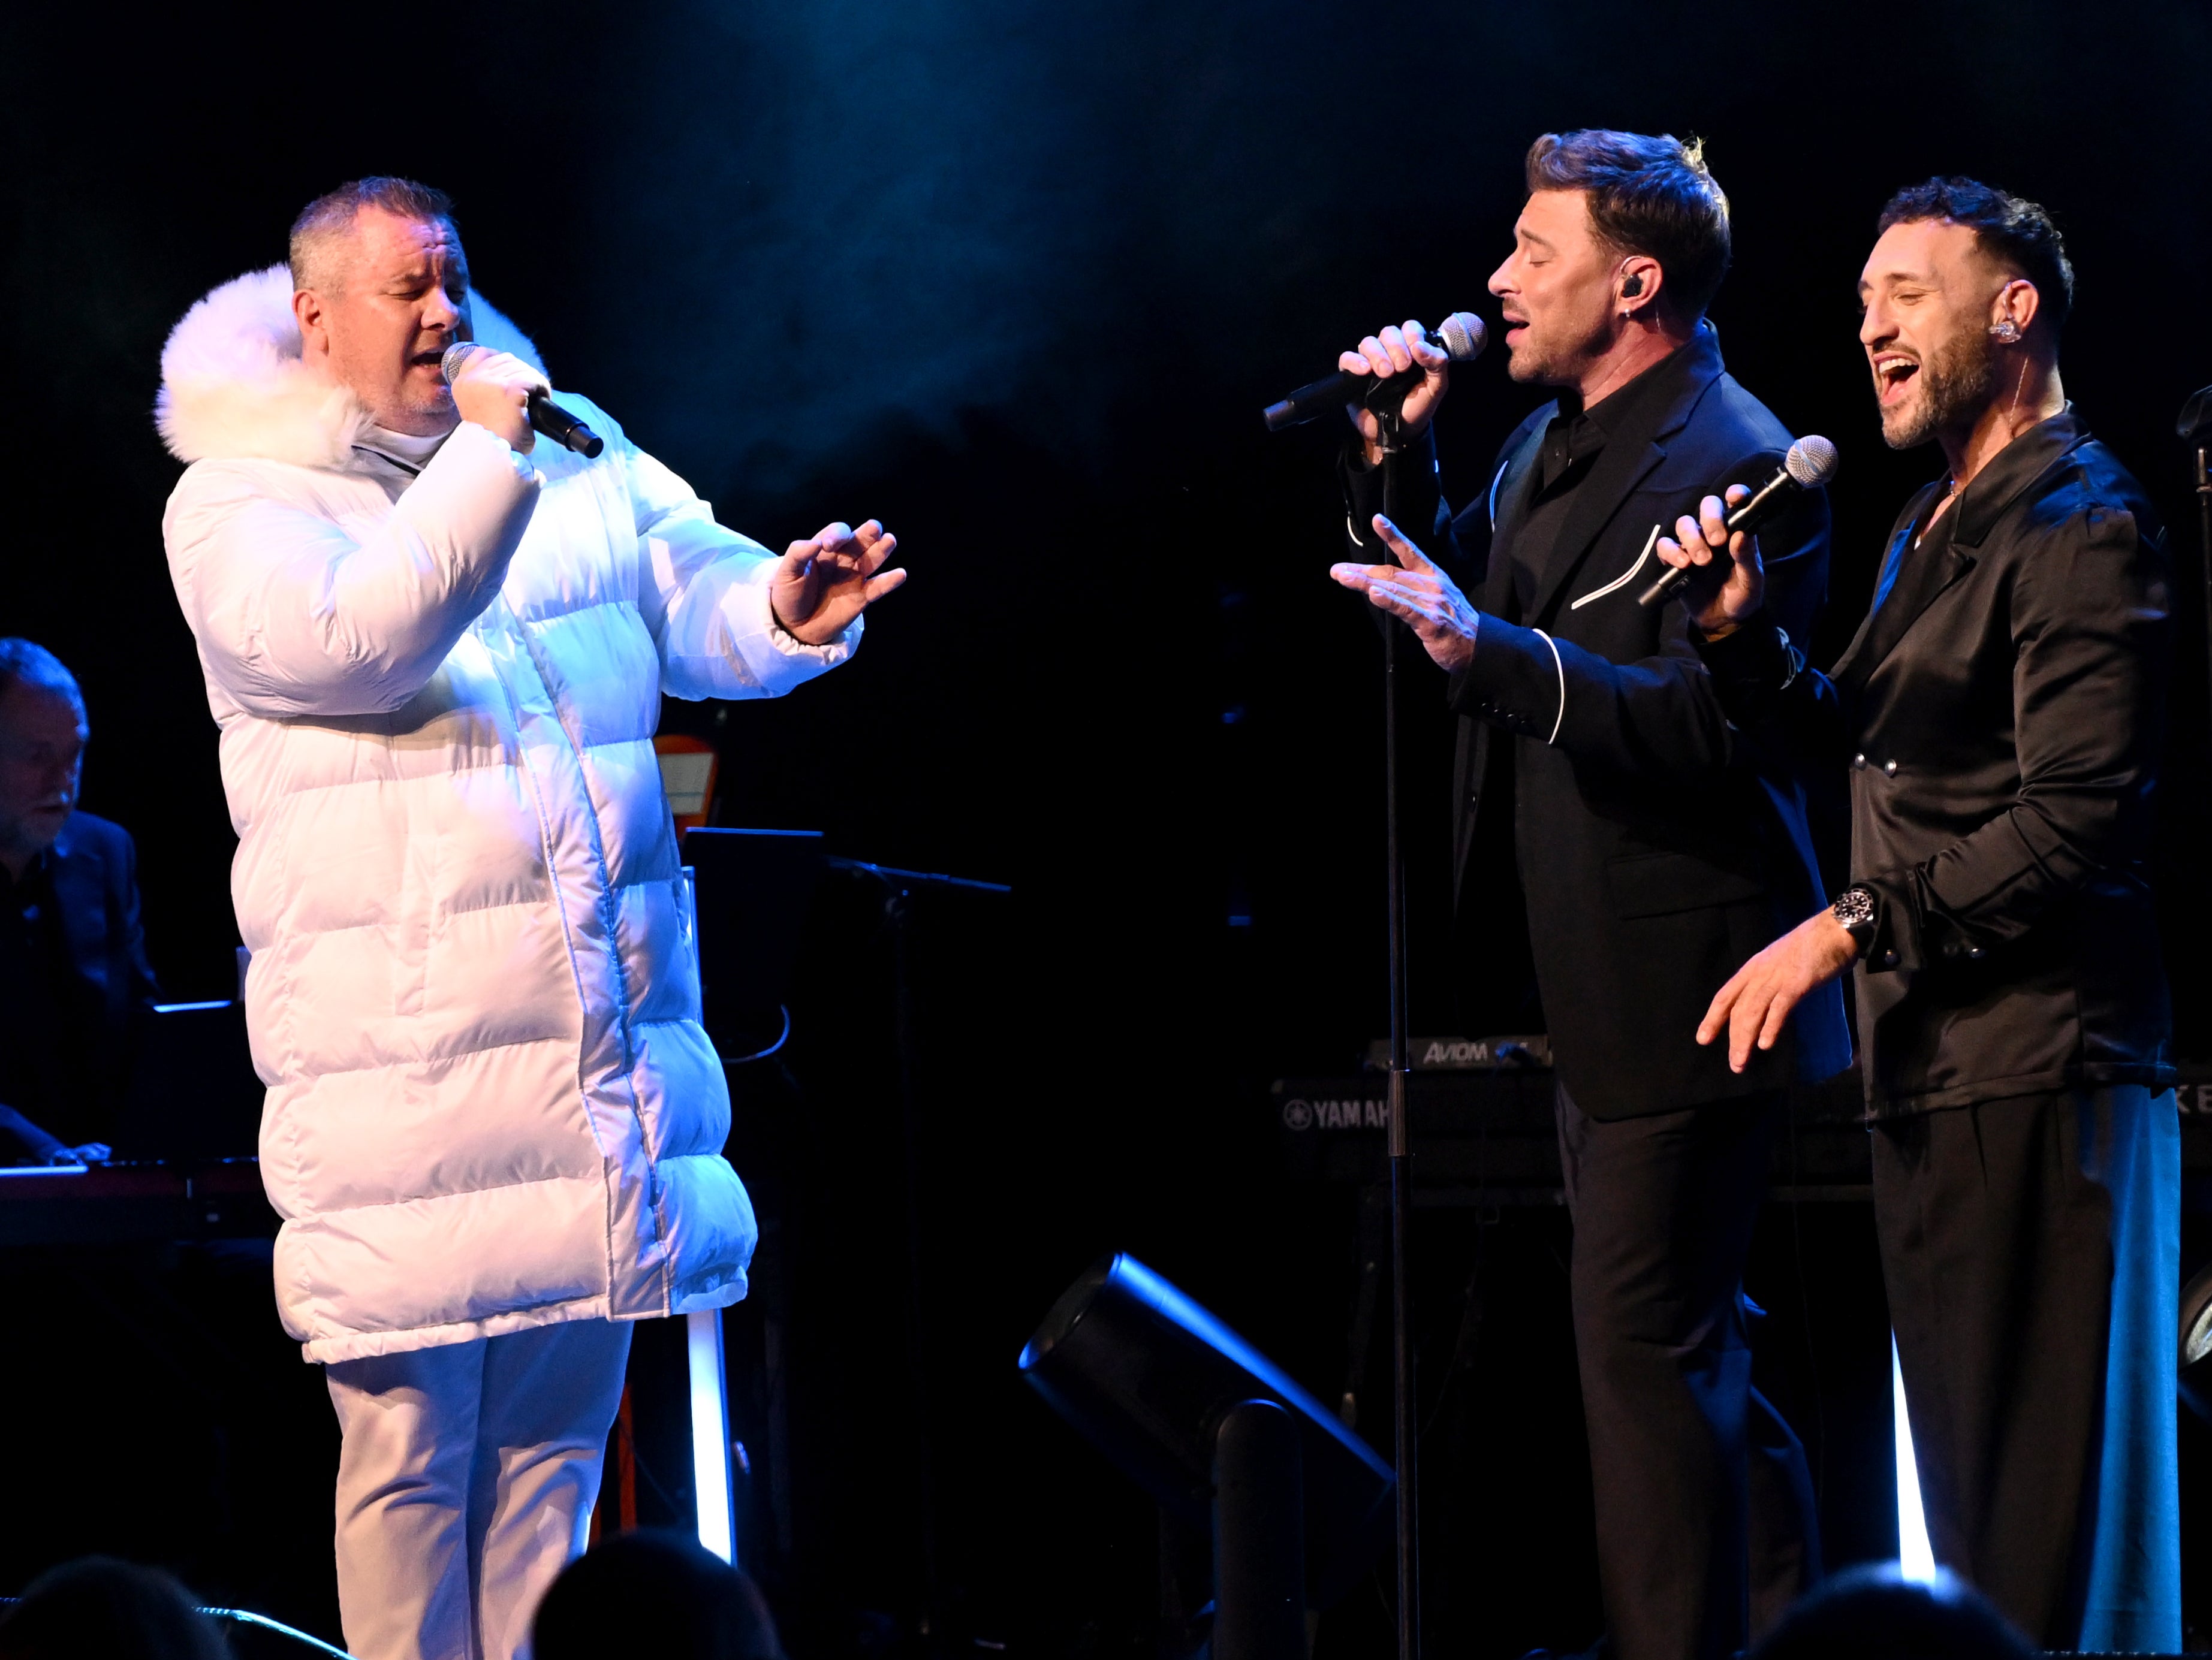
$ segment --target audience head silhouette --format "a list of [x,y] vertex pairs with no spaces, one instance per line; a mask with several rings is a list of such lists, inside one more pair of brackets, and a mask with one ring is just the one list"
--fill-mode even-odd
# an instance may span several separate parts
[[1749,1660],[2033,1660],[2035,1650],[2012,1628],[1983,1595],[1948,1571],[1938,1570],[1932,1583],[1907,1580],[1892,1562],[1861,1567],[1835,1576],[1802,1598],[1753,1651]]
[[191,1596],[177,1580],[161,1570],[102,1557],[88,1557],[53,1568],[33,1583],[18,1602],[0,1615],[0,1660],[229,1660],[229,1650],[215,1622],[198,1612]]
[[565,1570],[546,1594],[535,1617],[532,1640],[534,1660],[597,1660],[619,1653],[652,1654],[658,1660],[785,1660],[765,1600],[750,1578],[680,1534],[641,1530],[605,1539]]

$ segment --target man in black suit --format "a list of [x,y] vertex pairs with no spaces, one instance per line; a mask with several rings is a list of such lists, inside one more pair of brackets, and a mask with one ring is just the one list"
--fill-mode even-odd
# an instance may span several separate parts
[[1887,542],[1869,619],[1828,676],[1807,669],[1773,619],[1757,547],[1738,536],[1723,561],[1719,500],[1661,544],[1667,563],[1707,567],[1689,591],[1703,655],[1738,720],[1787,724],[1797,744],[1850,766],[1853,881],[1834,903],[1748,960],[1715,998],[1697,1034],[1749,1069],[1794,1009],[1856,964],[1877,1225],[1931,1542],[1937,1560],[1978,1584],[2041,1647],[2172,1652],[2181,1646],[2175,1409],[2180,1158],[2167,995],[2147,869],[2172,652],[2169,576],[2162,530],[2137,482],[2088,432],[2062,391],[2057,347],[2073,281],[2061,239],[2043,208],[1969,179],[1948,178],[1903,191],[1887,205],[1860,284],[1866,350],[1886,439],[1897,449],[1936,441],[1948,469],[1908,502]]
[[[1729,261],[1728,203],[1695,150],[1667,138],[1588,130],[1540,137],[1530,149],[1515,250],[1488,285],[1502,299],[1512,378],[1559,390],[1511,435],[1480,499],[1455,516],[1441,500],[1428,420],[1446,385],[1445,360],[1413,324],[1370,338],[1341,366],[1382,374],[1427,372],[1393,422],[1355,408],[1362,444],[1345,469],[1355,559],[1331,573],[1407,623],[1449,678],[1449,699],[1459,715],[1457,881],[1484,954],[1520,943],[1515,876],[1558,1074],[1559,1134],[1575,1230],[1571,1291],[1594,1480],[1601,1585],[1613,1644],[1625,1660],[1682,1660],[1730,1654],[1746,1646],[1747,1461],[1774,1454],[1802,1506],[1809,1496],[1795,1439],[1751,1390],[1742,1272],[1786,1083],[1831,1075],[1849,1063],[1848,1039],[1836,988],[1800,1009],[1777,1048],[1740,1073],[1690,1039],[1695,1019],[1736,964],[1791,924],[1822,894],[1800,791],[1784,755],[1726,718],[1676,605],[1640,606],[1662,529],[1707,494],[1771,476],[1792,439],[1778,421],[1725,372],[1705,310]],[[1774,536],[1773,603],[1802,638],[1825,592],[1828,524],[1825,498],[1808,494]],[[1402,524],[1438,548],[1433,562],[1397,529]],[[1819,1572],[1813,1547],[1796,1563],[1796,1582]]]
[[126,1089],[137,1018],[158,995],[143,947],[132,839],[118,826],[76,809],[88,728],[81,692],[67,669],[46,650],[26,639],[0,639],[0,1162],[40,1164],[100,1161],[110,1155],[107,1142]]

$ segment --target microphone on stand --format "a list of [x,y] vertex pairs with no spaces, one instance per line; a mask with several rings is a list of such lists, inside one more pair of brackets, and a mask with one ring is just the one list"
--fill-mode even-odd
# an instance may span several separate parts
[[[1264,418],[1268,431],[1279,431],[1309,421],[1348,403],[1359,403],[1382,414],[1393,412],[1423,379],[1425,373],[1418,364],[1401,374],[1383,377],[1341,370],[1301,387],[1265,410]],[[1429,337],[1430,343],[1442,347],[1453,362],[1469,362],[1480,355],[1488,342],[1486,325],[1476,314],[1458,311],[1447,318]]]
[[[545,388],[532,388],[527,401],[527,421],[533,430],[589,458],[596,458],[605,449],[604,440],[581,420],[551,400]],[[492,349],[471,342],[456,342],[446,349],[440,363],[445,380],[451,385],[473,353]]]
[[[1729,512],[1723,523],[1728,533],[1717,554],[1719,558],[1727,558],[1726,542],[1735,532],[1754,533],[1790,505],[1801,492],[1820,488],[1833,478],[1840,462],[1836,446],[1823,436],[1808,435],[1792,443],[1781,468],[1755,493]],[[1686,586],[1694,567],[1668,568],[1639,597],[1638,603],[1647,609],[1660,604]]]

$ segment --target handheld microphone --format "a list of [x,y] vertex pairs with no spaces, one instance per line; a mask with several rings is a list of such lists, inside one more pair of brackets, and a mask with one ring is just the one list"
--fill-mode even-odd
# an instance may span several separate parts
[[[605,449],[605,441],[578,417],[551,400],[544,387],[532,389],[527,402],[528,423],[537,432],[589,458],[596,458]],[[474,353],[492,349],[471,342],[456,342],[446,349],[441,361],[441,373],[450,385]]]
[[[1418,365],[1401,374],[1383,377],[1341,370],[1301,387],[1266,409],[1263,416],[1268,431],[1279,431],[1310,421],[1348,403],[1359,403],[1382,412],[1395,409],[1423,379],[1425,373]],[[1441,346],[1453,362],[1469,362],[1480,355],[1488,342],[1486,325],[1477,315],[1465,312],[1452,312],[1429,336],[1431,343]]]
[[[1808,435],[1792,443],[1781,468],[1756,492],[1728,513],[1724,523],[1728,536],[1716,553],[1718,559],[1728,558],[1725,542],[1737,532],[1754,533],[1790,505],[1800,492],[1820,488],[1832,480],[1840,464],[1837,447],[1823,436]],[[1658,605],[1686,586],[1694,567],[1668,568],[1638,597],[1639,605],[1648,608]]]

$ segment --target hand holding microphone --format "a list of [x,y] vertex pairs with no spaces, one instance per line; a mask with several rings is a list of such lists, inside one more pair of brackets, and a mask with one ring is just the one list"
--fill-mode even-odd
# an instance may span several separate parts
[[462,416],[497,433],[519,452],[528,453],[533,445],[532,432],[540,432],[589,458],[601,454],[605,443],[587,425],[550,399],[543,373],[513,355],[467,342],[457,342],[445,349],[441,366]]
[[[1739,484],[1728,487],[1724,498],[1704,497],[1697,517],[1684,515],[1678,520],[1674,536],[1657,540],[1653,552],[1681,577],[1685,606],[1692,624],[1710,638],[1730,632],[1762,607],[1764,597],[1764,569],[1755,536],[1748,531],[1728,530],[1727,515],[1751,496],[1749,487]],[[1717,587],[1690,586],[1694,579],[1717,564],[1727,566],[1727,574]]]
[[1668,569],[1639,596],[1639,604],[1650,608],[1690,587],[1693,575],[1726,552],[1733,565],[1721,584],[1685,600],[1692,622],[1709,635],[1725,633],[1754,614],[1764,601],[1764,573],[1755,538],[1755,532],[1794,503],[1799,494],[1824,487],[1833,477],[1840,461],[1834,445],[1821,436],[1808,435],[1792,443],[1782,466],[1755,493],[1742,484],[1729,487],[1725,500],[1705,496],[1698,518],[1684,515],[1677,521],[1675,537],[1657,540],[1654,551]]
[[1384,414],[1395,417],[1401,431],[1418,432],[1431,415],[1445,389],[1447,364],[1473,360],[1486,345],[1486,330],[1480,317],[1461,311],[1448,317],[1431,336],[1417,320],[1387,328],[1364,341],[1359,350],[1341,354],[1337,372],[1302,387],[1266,409],[1263,418],[1271,432],[1310,421],[1340,407],[1347,407],[1373,454],[1380,443]]
[[[1382,413],[1367,400],[1382,384],[1404,375],[1412,384],[1400,395],[1397,413],[1401,433],[1409,437],[1423,430],[1448,391],[1450,353],[1429,338],[1419,322],[1409,319],[1403,326],[1389,326],[1364,339],[1358,348],[1340,354],[1340,373],[1356,378],[1346,403],[1346,412],[1365,444],[1370,465],[1380,457],[1383,437]],[[1421,379],[1410,381],[1417,372]]]

